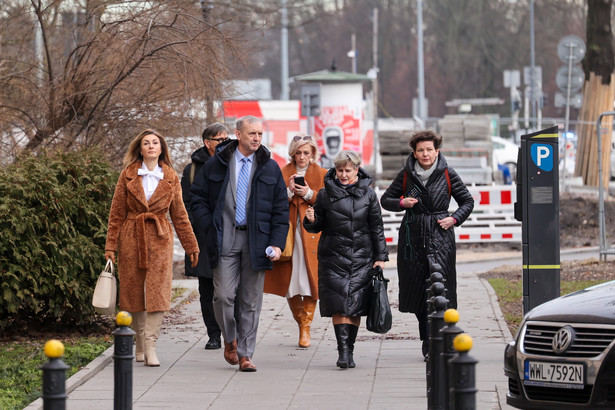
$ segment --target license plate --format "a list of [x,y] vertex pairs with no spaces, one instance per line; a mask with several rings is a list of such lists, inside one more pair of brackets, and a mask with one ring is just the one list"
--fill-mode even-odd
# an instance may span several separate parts
[[528,382],[550,383],[564,385],[584,385],[584,364],[559,363],[549,362],[525,361],[524,368],[524,380]]

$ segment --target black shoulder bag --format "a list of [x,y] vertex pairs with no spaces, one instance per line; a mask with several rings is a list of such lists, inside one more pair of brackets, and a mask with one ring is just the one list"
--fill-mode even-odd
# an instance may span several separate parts
[[369,311],[367,317],[366,326],[369,331],[381,334],[387,333],[391,329],[392,323],[392,314],[388,298],[387,289],[387,285],[389,279],[384,278],[382,268],[378,267],[372,269],[370,273],[372,276],[372,294],[371,294]]

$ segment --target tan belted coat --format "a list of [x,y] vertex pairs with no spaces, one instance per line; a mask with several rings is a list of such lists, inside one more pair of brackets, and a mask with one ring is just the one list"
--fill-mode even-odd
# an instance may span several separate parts
[[169,215],[179,239],[186,253],[190,254],[200,251],[183,202],[179,178],[173,169],[164,163],[160,164],[164,174],[150,200],[146,200],[141,177],[137,173],[141,165],[141,161],[130,165],[122,171],[117,183],[110,212],[105,250],[118,252],[119,299],[120,309],[132,312],[146,311],[151,312],[169,310],[172,290],[173,234],[167,215]]
[[[305,216],[305,212],[308,207],[313,205],[316,200],[317,194],[324,185],[324,177],[327,170],[312,162],[308,167],[304,178],[310,188],[314,193],[311,199],[307,201],[296,195],[289,200],[289,220],[293,230],[296,229],[297,215],[299,213],[301,222]],[[320,233],[316,234],[308,233],[301,224],[301,236],[312,297],[318,300],[318,265],[317,250],[320,237]],[[264,292],[286,297],[290,283],[292,271],[292,258],[288,261],[278,261],[274,262],[273,270],[266,272],[264,288]],[[282,168],[283,177],[288,187],[290,176],[296,174],[297,170],[294,163],[289,163]]]

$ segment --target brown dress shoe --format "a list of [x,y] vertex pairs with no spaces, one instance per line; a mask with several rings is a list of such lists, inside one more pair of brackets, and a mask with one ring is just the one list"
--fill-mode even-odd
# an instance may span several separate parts
[[255,366],[251,361],[250,357],[245,356],[240,359],[240,371],[245,372],[254,372],[257,370]]
[[237,365],[239,362],[239,360],[237,352],[237,341],[236,339],[231,342],[232,343],[226,343],[225,341],[224,353],[224,357],[227,362],[232,365]]

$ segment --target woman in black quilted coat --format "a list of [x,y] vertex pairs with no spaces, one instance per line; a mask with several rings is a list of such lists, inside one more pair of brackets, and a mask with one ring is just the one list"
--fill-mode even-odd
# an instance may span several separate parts
[[[397,263],[399,282],[399,311],[415,313],[419,323],[420,338],[423,342],[423,356],[428,353],[428,325],[426,301],[426,280],[430,275],[429,262],[440,264],[446,281],[448,304],[449,308],[457,308],[456,281],[456,250],[454,228],[464,222],[473,210],[474,204],[473,198],[455,170],[449,167],[443,155],[438,152],[443,138],[430,131],[422,131],[413,135],[410,140],[412,151],[405,165],[382,196],[381,203],[384,209],[395,212],[406,211],[399,230]],[[451,215],[448,211],[451,195],[459,206]]]
[[303,223],[306,230],[312,233],[322,232],[318,247],[318,265],[320,312],[322,317],[332,317],[336,336],[339,356],[337,366],[341,368],[354,368],[353,350],[361,317],[367,315],[370,301],[371,281],[370,271],[377,266],[384,268],[384,262],[388,260],[388,256],[380,207],[376,193],[370,188],[371,178],[361,166],[358,154],[352,151],[341,151],[334,159],[335,169],[330,169],[325,176],[325,187],[320,190],[313,208],[308,208]]

